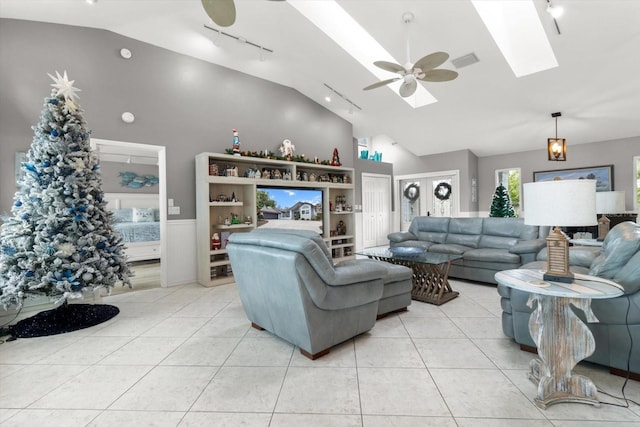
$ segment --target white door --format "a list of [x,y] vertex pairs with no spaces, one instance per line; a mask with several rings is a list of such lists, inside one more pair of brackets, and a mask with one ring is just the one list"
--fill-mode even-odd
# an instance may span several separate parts
[[387,175],[362,174],[363,230],[363,248],[387,245],[388,241],[387,236],[390,231],[391,203],[391,177]]

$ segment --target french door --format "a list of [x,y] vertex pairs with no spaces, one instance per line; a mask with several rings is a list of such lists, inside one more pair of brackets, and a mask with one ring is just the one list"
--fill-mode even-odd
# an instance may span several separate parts
[[400,212],[400,230],[407,231],[414,217],[421,216],[454,217],[459,215],[459,170],[397,177],[398,189],[396,200],[399,200]]

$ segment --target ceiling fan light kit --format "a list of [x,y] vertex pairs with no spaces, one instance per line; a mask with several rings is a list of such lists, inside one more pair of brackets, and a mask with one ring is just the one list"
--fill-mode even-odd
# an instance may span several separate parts
[[417,80],[435,82],[443,82],[453,80],[458,77],[457,71],[436,68],[441,65],[449,58],[449,54],[442,52],[436,52],[423,57],[414,63],[411,63],[409,32],[409,25],[414,21],[414,15],[410,12],[405,12],[402,16],[402,20],[407,26],[407,43],[406,47],[407,55],[407,61],[405,66],[386,61],[375,61],[374,65],[384,70],[398,74],[398,76],[385,80],[377,82],[366,87],[362,90],[369,90],[384,86],[391,83],[402,80],[399,92],[400,96],[405,98],[414,94],[418,86]]

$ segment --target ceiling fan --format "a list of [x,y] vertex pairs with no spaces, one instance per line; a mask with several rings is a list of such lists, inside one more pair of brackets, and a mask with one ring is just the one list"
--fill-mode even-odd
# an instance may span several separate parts
[[449,58],[449,54],[442,52],[436,52],[423,57],[413,64],[410,62],[409,25],[414,20],[414,15],[410,12],[405,12],[402,17],[403,21],[407,24],[407,62],[404,66],[386,61],[377,61],[373,64],[382,69],[398,74],[400,76],[377,82],[364,88],[363,90],[369,90],[384,86],[396,81],[403,80],[398,93],[403,97],[407,97],[413,95],[417,88],[417,80],[436,82],[450,81],[458,77],[458,73],[452,70],[435,68],[441,65]]
[[[203,7],[210,18],[218,25],[222,27],[227,27],[233,25],[236,19],[236,10],[234,0],[201,0]],[[283,1],[281,0],[270,0],[273,1]]]

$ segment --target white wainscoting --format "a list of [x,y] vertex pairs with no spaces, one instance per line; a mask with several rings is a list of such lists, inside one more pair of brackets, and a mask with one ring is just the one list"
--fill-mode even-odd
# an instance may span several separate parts
[[197,283],[196,276],[197,265],[196,258],[196,219],[190,219],[188,220],[168,220],[167,223],[166,255],[163,262],[167,265],[162,269],[165,276],[165,282],[168,287],[194,283]]

